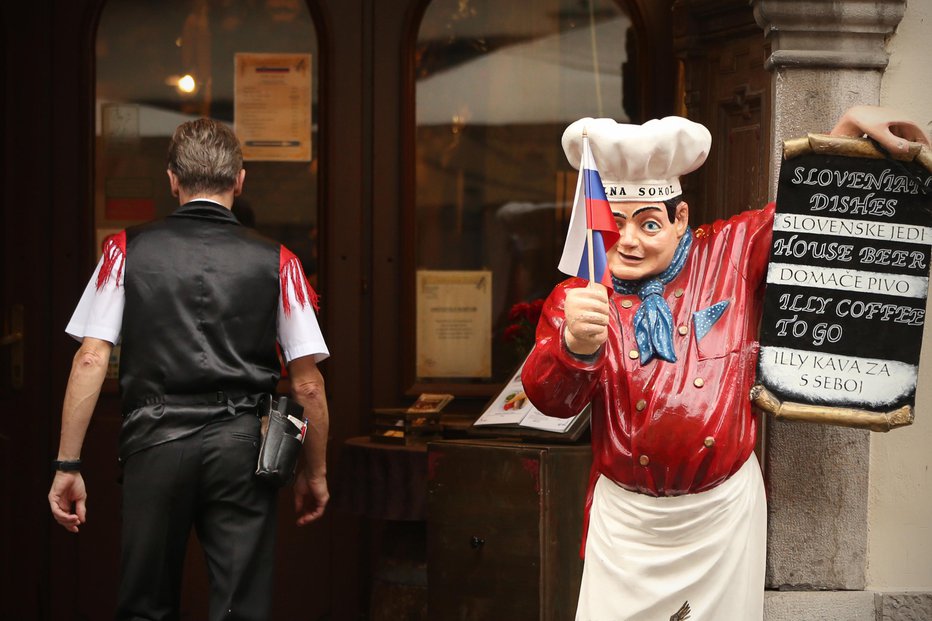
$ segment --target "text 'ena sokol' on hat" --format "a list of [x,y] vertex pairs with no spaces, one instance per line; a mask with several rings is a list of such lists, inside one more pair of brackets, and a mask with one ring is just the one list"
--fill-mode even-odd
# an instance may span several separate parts
[[641,125],[619,123],[609,118],[582,118],[568,126],[562,137],[562,144],[569,163],[575,168],[579,168],[583,148],[583,133],[587,135],[595,162],[599,170],[607,198],[610,202],[631,201],[662,201],[683,194],[678,177],[698,169],[707,158],[711,143],[711,133],[702,125],[681,117],[670,116],[648,121]]

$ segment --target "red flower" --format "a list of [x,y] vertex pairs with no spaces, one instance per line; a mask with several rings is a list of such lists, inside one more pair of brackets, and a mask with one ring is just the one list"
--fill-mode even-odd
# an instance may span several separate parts
[[511,342],[517,339],[521,334],[522,330],[522,326],[519,324],[512,324],[505,328],[502,337],[506,342]]
[[515,320],[526,316],[530,305],[526,302],[518,302],[511,307],[509,314],[509,320]]
[[509,312],[509,325],[503,330],[502,337],[503,342],[512,344],[516,353],[520,356],[526,356],[534,344],[536,327],[538,323],[544,303],[544,299],[537,299],[529,302],[519,302],[513,305]]

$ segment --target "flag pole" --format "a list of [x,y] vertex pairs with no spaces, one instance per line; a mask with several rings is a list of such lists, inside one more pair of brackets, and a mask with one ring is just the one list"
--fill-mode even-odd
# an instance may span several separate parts
[[[586,213],[587,243],[587,249],[588,271],[590,283],[595,283],[594,272],[593,238],[592,219],[588,203],[590,192],[588,191],[589,175],[585,172],[588,166],[589,162],[583,162],[581,166],[584,176],[584,197],[587,203]],[[587,129],[585,126],[582,133],[583,139],[583,159],[588,159],[589,148],[588,143]]]

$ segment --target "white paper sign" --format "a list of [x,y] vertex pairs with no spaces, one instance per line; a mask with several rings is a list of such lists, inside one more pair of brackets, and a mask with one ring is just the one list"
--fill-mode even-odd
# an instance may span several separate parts
[[492,373],[491,287],[492,272],[488,270],[468,271],[442,271],[418,270],[416,277],[416,301],[417,309],[416,326],[416,375],[421,378],[489,378]]
[[311,54],[258,54],[236,53],[235,59],[234,102],[234,130],[242,144],[243,158],[247,161],[311,161]]

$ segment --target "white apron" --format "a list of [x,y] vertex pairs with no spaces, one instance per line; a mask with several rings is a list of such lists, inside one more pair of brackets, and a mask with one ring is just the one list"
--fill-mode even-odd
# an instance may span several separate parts
[[766,543],[766,503],[762,475],[754,454],[730,479],[709,491],[673,497],[654,497],[625,490],[603,476],[596,483],[590,517],[584,568],[576,619],[583,621],[762,621]]

